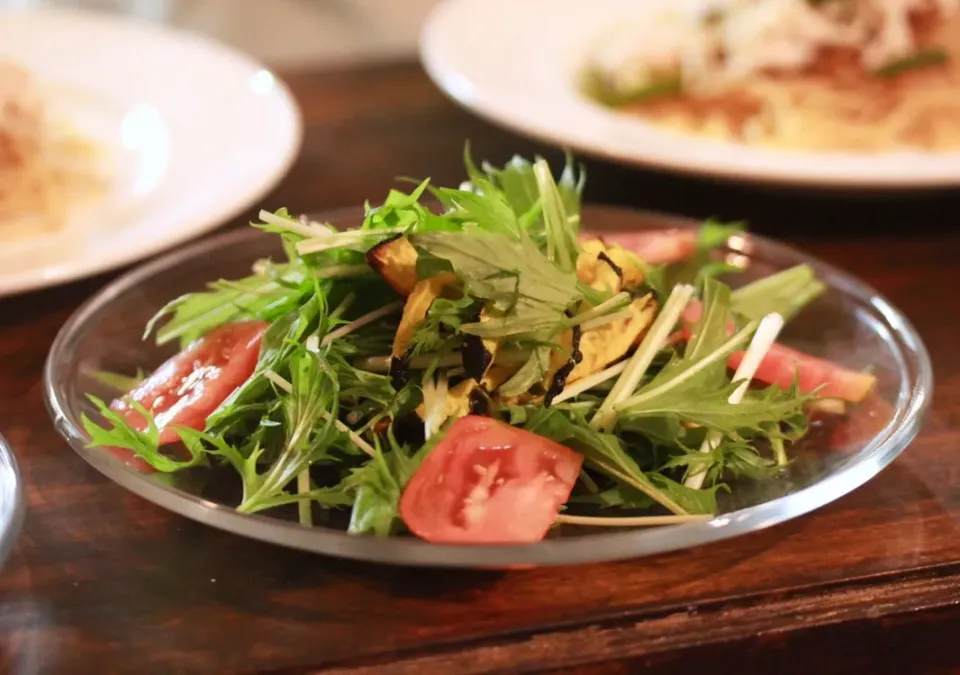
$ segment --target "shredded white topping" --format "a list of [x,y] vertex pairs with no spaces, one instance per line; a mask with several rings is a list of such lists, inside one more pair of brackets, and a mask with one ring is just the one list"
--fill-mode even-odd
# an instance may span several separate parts
[[634,90],[670,78],[681,78],[686,92],[709,92],[738,80],[765,72],[801,70],[813,64],[824,47],[844,47],[857,49],[863,68],[873,71],[916,53],[919,47],[911,20],[921,13],[934,11],[946,18],[960,9],[958,0],[702,0],[689,7],[646,16],[637,24],[623,26],[605,38],[595,54],[595,66],[618,91]]
[[448,389],[448,377],[442,374],[434,381],[434,374],[424,378],[422,386],[424,409],[424,424],[425,440],[429,440],[440,428],[447,419],[446,408]]

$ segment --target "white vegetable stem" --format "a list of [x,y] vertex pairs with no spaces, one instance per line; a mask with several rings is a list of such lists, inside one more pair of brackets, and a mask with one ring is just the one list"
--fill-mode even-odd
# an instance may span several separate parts
[[581,324],[581,330],[585,332],[597,329],[612,323],[625,320],[632,318],[633,314],[628,308],[614,313],[585,322]]
[[[740,364],[733,378],[734,382],[740,381],[740,385],[728,396],[728,401],[732,406],[741,402],[760,364],[777,338],[784,324],[784,320],[781,315],[773,313],[764,317],[752,339]],[[685,481],[686,486],[693,489],[701,489],[708,469],[704,465],[695,471],[689,474]],[[722,439],[722,434],[714,430],[708,433],[700,449],[700,453],[708,453],[713,451]]]
[[[301,525],[308,526],[313,526],[311,501],[302,499],[299,503],[299,520]],[[304,494],[310,492],[310,479],[309,468],[302,471],[298,476],[297,482],[298,494]]]
[[562,390],[563,391],[552,400],[554,404],[562,402],[579,395],[592,388],[620,374],[628,366],[628,361],[622,361],[598,373],[578,381]]
[[674,287],[670,295],[653,324],[637,349],[627,363],[623,372],[591,421],[591,426],[595,429],[606,431],[612,427],[616,419],[615,405],[633,393],[656,355],[664,345],[694,292],[693,285],[679,285]]
[[261,210],[259,214],[260,219],[265,223],[273,225],[301,235],[307,237],[321,236],[332,231],[327,226],[317,223],[304,223],[298,220],[287,217],[278,216],[275,214],[265,210]]
[[612,310],[619,310],[630,305],[630,295],[626,292],[620,292],[618,294],[583,313],[575,316],[571,319],[569,325],[573,325],[584,324],[596,319],[603,317]]
[[321,346],[326,346],[335,340],[377,320],[385,317],[400,309],[404,304],[399,301],[387,305],[362,316],[347,324],[342,326],[327,334],[321,342]]
[[424,424],[425,440],[429,440],[439,429],[446,420],[446,407],[448,391],[448,380],[446,375],[440,374],[434,384],[434,375],[424,379],[423,384],[424,414]]

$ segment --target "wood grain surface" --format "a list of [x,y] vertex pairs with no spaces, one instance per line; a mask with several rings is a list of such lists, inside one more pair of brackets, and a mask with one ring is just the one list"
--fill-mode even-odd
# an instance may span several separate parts
[[[48,347],[71,311],[113,275],[0,301],[0,431],[15,448],[27,486],[27,517],[21,537],[0,577],[0,673],[521,673],[761,673],[948,673],[960,665],[954,642],[960,626],[960,234],[960,195],[948,192],[861,194],[785,191],[658,174],[588,162],[588,199],[684,213],[749,219],[751,229],[783,238],[865,279],[902,308],[924,336],[935,366],[936,392],[924,430],[904,455],[868,485],[810,516],[732,541],[649,559],[592,566],[508,572],[460,572],[382,567],[303,554],[234,537],[165,512],[114,485],[86,465],[54,431],[44,407],[40,379]],[[558,155],[482,123],[449,103],[414,65],[299,75],[288,80],[305,113],[305,147],[293,171],[273,193],[232,225],[247,221],[260,207],[312,211],[381,199],[397,176],[432,176],[443,183],[460,181],[462,142],[470,137],[477,155],[501,162],[514,152]]]

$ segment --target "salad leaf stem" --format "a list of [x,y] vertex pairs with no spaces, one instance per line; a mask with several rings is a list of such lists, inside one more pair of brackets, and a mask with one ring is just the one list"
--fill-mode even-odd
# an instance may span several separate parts
[[[374,448],[349,427],[338,419],[334,418],[331,414],[324,410],[318,411],[319,416],[328,421],[332,420],[335,427],[341,432],[347,435],[356,446],[371,457],[375,455]],[[291,393],[293,389],[291,383],[275,372],[276,371],[268,370],[263,375],[285,392]]]
[[347,293],[338,305],[329,315],[329,319],[332,320],[339,319],[352,305],[356,299],[356,293],[352,292]]
[[632,318],[634,314],[628,308],[617,312],[582,323],[581,327],[584,332],[597,329],[612,323]]
[[321,252],[332,249],[358,246],[367,247],[366,241],[370,239],[383,238],[406,232],[406,228],[395,227],[393,228],[381,228],[365,230],[350,230],[342,232],[335,232],[320,234],[299,242],[296,247],[299,254],[304,255]]
[[347,278],[361,276],[373,273],[368,265],[364,263],[362,264],[353,264],[333,265],[325,267],[317,271],[315,274],[318,279]]
[[759,319],[773,312],[779,313],[787,322],[802,309],[826,290],[826,286],[816,276],[812,268],[805,264],[801,264],[755,281],[731,293],[731,311],[750,320]]
[[317,223],[305,222],[286,214],[272,213],[265,210],[261,210],[258,215],[262,222],[277,228],[281,231],[286,231],[306,237],[320,236],[333,233],[335,231],[328,226],[322,225]]
[[610,312],[615,312],[621,310],[629,305],[630,301],[630,294],[626,292],[621,292],[616,295],[606,300],[586,311],[578,314],[568,320],[567,325],[571,327],[578,325],[582,325],[590,322],[610,315]]
[[330,345],[333,341],[343,337],[367,325],[392,314],[403,308],[403,303],[398,301],[372,311],[328,333],[320,342],[321,348]]
[[694,288],[689,285],[676,285],[653,324],[630,359],[626,367],[592,419],[590,423],[594,429],[609,430],[616,421],[616,406],[628,396],[633,393],[658,352],[662,348],[693,294]]
[[621,362],[607,368],[595,374],[566,387],[553,400],[554,405],[575,397],[620,374],[624,371],[629,364],[628,360]]
[[[284,439],[282,448],[265,473],[259,474],[256,469],[256,452],[244,462],[244,499],[236,510],[249,513],[261,509],[263,501],[290,495],[284,490],[292,481],[300,476],[311,464],[328,455],[339,434],[330,411],[339,409],[339,388],[336,379],[325,365],[321,355],[299,349],[291,357],[289,364],[292,377],[290,383],[269,369],[265,375],[288,395],[283,399]],[[318,426],[319,419],[323,419],[325,423]]]
[[589,462],[611,476],[639,490],[661,505],[678,515],[690,515],[689,511],[669,496],[640,472],[632,472],[628,474],[611,465],[607,462],[591,457]]
[[615,405],[616,410],[626,410],[632,407],[647,403],[675,390],[681,389],[685,384],[694,381],[696,377],[715,364],[721,363],[733,352],[738,348],[745,345],[757,326],[757,322],[752,322],[730,338],[720,347],[702,359],[691,364],[675,376],[662,382],[652,382],[649,388],[625,399]]
[[[409,361],[410,370],[424,370],[432,367],[441,368],[461,367],[463,362],[461,353],[447,353],[445,354],[423,354],[413,356]],[[497,354],[494,360],[495,364],[507,366],[523,366],[530,358],[533,351],[520,349],[502,349]],[[354,364],[360,370],[378,373],[385,373],[389,371],[391,356],[369,356],[358,361]]]
[[[298,504],[298,512],[300,524],[308,527],[313,525],[312,510],[310,500],[303,499]],[[298,494],[303,495],[309,493],[311,486],[309,468],[306,468],[298,475],[297,484]]]
[[579,228],[571,225],[559,190],[546,161],[541,158],[534,162],[533,170],[536,180],[546,233],[548,257],[565,272],[573,272],[576,268],[576,263],[580,248],[576,236]]
[[[735,406],[740,403],[761,362],[775,341],[784,324],[784,319],[779,315],[774,313],[767,316],[762,320],[734,376],[732,381],[740,383],[729,396],[728,403]],[[693,489],[701,489],[709,467],[701,466],[688,475],[685,481],[686,486]],[[724,434],[714,429],[709,432],[700,449],[700,453],[709,453],[714,451],[722,440]]]

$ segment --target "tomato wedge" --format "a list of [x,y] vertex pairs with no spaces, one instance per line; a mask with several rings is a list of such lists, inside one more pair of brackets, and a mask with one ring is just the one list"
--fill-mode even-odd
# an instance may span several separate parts
[[[818,395],[827,398],[837,398],[854,403],[861,402],[874,387],[876,379],[873,375],[844,368],[832,362],[774,343],[759,365],[754,378],[768,385],[776,384],[783,388],[788,388],[793,385],[795,378],[802,392],[809,393],[819,388]],[[699,318],[702,311],[701,302],[694,300],[683,313],[684,333],[688,339],[693,326]],[[741,362],[745,352],[739,351],[731,354],[728,360],[728,366],[735,370]],[[728,331],[732,334],[735,327],[731,324]]]
[[[235,389],[248,379],[255,369],[259,355],[261,340],[268,323],[260,321],[250,321],[225,325],[215,329],[163,363],[158,369],[127,395],[112,402],[111,408],[121,413],[130,426],[142,431],[146,428],[146,419],[130,405],[136,401],[153,414],[160,433],[160,445],[178,442],[180,438],[172,427],[183,426],[200,430],[204,428],[206,419]],[[154,469],[128,449],[111,448],[110,452],[139,471],[150,472]]]
[[[760,364],[755,375],[756,379],[767,384],[776,384],[783,388],[788,388],[793,385],[795,377],[802,392],[809,393],[821,387],[816,395],[828,398],[837,398],[854,403],[861,402],[873,388],[876,379],[873,375],[843,368],[834,363],[775,343]],[[730,355],[728,364],[731,369],[736,369],[742,360],[745,352],[736,352]]]
[[689,258],[695,253],[697,242],[697,231],[690,229],[665,229],[659,230],[636,231],[617,233],[584,233],[580,236],[600,238],[607,245],[616,244],[633,253],[649,265],[659,265],[679,262]]
[[445,436],[429,454],[404,490],[400,503],[400,514],[409,529],[418,536],[431,542],[482,544],[530,543],[543,539],[569,495],[578,477],[583,456],[551,440],[487,417],[466,416],[453,423]]

